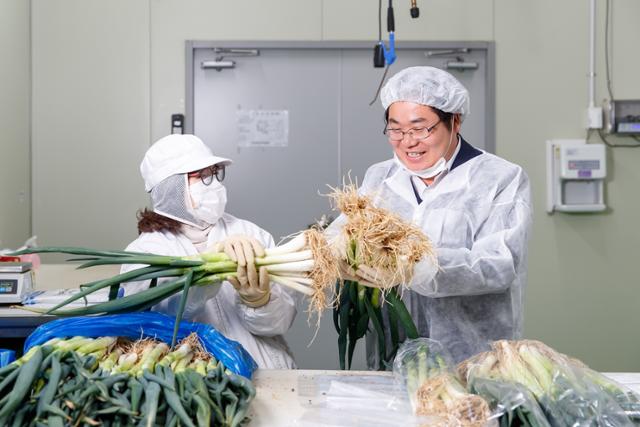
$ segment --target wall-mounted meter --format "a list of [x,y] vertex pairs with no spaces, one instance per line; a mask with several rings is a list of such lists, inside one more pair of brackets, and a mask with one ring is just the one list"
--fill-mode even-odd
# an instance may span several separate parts
[[547,212],[551,214],[555,211],[566,212],[596,212],[605,210],[604,197],[604,180],[606,176],[606,152],[604,144],[586,144],[586,140],[549,140],[547,144]]
[[627,135],[640,135],[640,100],[608,100],[604,106],[605,131],[610,134]]

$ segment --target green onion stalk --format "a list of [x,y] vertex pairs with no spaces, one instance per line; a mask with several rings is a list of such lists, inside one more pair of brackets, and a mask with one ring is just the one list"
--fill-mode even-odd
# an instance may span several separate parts
[[[335,291],[337,304],[334,308],[334,325],[338,334],[339,359],[341,369],[350,368],[357,341],[371,329],[376,337],[379,364],[376,368],[383,370],[391,363],[403,338],[415,339],[420,335],[401,297],[399,289],[411,282],[413,269],[416,263],[428,256],[437,263],[434,250],[429,240],[419,228],[405,221],[397,215],[374,205],[373,199],[365,195],[360,195],[354,185],[347,185],[342,189],[334,189],[330,195],[336,208],[344,214],[344,221],[339,228],[331,227],[333,233],[338,232],[329,239],[337,257],[356,271],[361,264],[377,268],[380,273],[378,288],[368,288],[355,281],[343,280],[336,283]],[[383,304],[387,309],[387,316],[383,316]],[[399,331],[401,326],[404,334]]]
[[[48,309],[18,306],[26,310],[59,316],[77,316],[115,314],[145,310],[182,291],[175,322],[173,345],[175,340],[190,288],[194,286],[216,286],[228,278],[236,275],[237,263],[233,261],[223,252],[213,252],[183,257],[167,256],[125,251],[102,251],[77,247],[40,247],[24,249],[13,254],[18,255],[36,253],[61,253],[80,256],[69,261],[84,261],[78,268],[82,269],[100,265],[146,265],[141,268],[82,285],[79,291],[64,301]],[[309,297],[310,312],[317,313],[330,306],[332,299],[328,297],[339,274],[332,252],[322,234],[316,230],[308,230],[299,234],[283,245],[265,250],[265,256],[254,259],[256,267],[266,266],[272,281]],[[106,288],[110,288],[109,301],[92,305],[69,309],[64,307],[92,293]],[[120,284],[133,281],[150,281],[149,289],[116,299]],[[155,285],[160,278],[166,280],[159,286]]]

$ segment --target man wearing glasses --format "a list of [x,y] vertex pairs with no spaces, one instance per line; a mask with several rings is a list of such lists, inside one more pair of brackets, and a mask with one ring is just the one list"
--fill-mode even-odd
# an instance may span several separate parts
[[[184,319],[210,324],[227,337],[241,343],[261,368],[279,369],[294,368],[295,364],[282,335],[290,328],[296,314],[294,297],[278,285],[269,283],[268,273],[264,267],[256,271],[254,256],[264,256],[264,248],[274,245],[272,235],[251,222],[237,218],[225,212],[227,197],[223,183],[230,160],[213,155],[210,149],[196,136],[174,134],[160,139],[147,150],[140,167],[146,190],[151,195],[152,209],[144,209],[138,213],[138,227],[139,237],[125,249],[130,251],[179,256],[195,255],[202,252],[224,250],[238,265],[237,277],[232,277],[220,286],[198,286],[190,288]],[[180,294],[155,306],[152,310],[174,315],[177,310]],[[135,293],[149,287],[149,281],[125,284],[125,293]],[[142,267],[142,265],[123,266],[122,272]]]
[[[426,259],[417,264],[409,291],[403,293],[403,299],[421,335],[440,341],[457,362],[481,351],[493,339],[516,339],[522,335],[523,295],[526,279],[526,255],[532,215],[529,180],[522,168],[494,155],[473,147],[459,133],[462,122],[469,113],[470,100],[467,89],[451,74],[433,67],[412,67],[400,71],[387,82],[381,92],[386,124],[384,132],[393,151],[394,158],[374,165],[367,170],[360,192],[370,195],[379,206],[386,208],[419,226],[435,245],[439,267]],[[343,269],[349,277],[373,288],[381,283],[382,273],[373,266],[360,266],[356,272],[345,265]],[[370,366],[378,366],[376,341],[367,337],[367,352]]]

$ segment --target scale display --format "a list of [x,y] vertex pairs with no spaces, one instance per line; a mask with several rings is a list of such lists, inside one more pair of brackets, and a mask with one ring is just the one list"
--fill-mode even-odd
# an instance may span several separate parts
[[17,287],[18,281],[14,279],[15,280],[8,280],[4,279],[6,280],[0,280],[0,295],[12,294],[16,294],[17,292]]

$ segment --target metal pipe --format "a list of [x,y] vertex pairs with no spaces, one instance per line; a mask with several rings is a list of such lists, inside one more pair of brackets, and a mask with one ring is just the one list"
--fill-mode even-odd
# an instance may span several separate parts
[[589,32],[590,30],[589,39],[590,42],[589,47],[589,105],[590,108],[595,106],[595,48],[596,50],[595,41],[595,36],[596,4],[596,0],[590,0],[590,19]]

